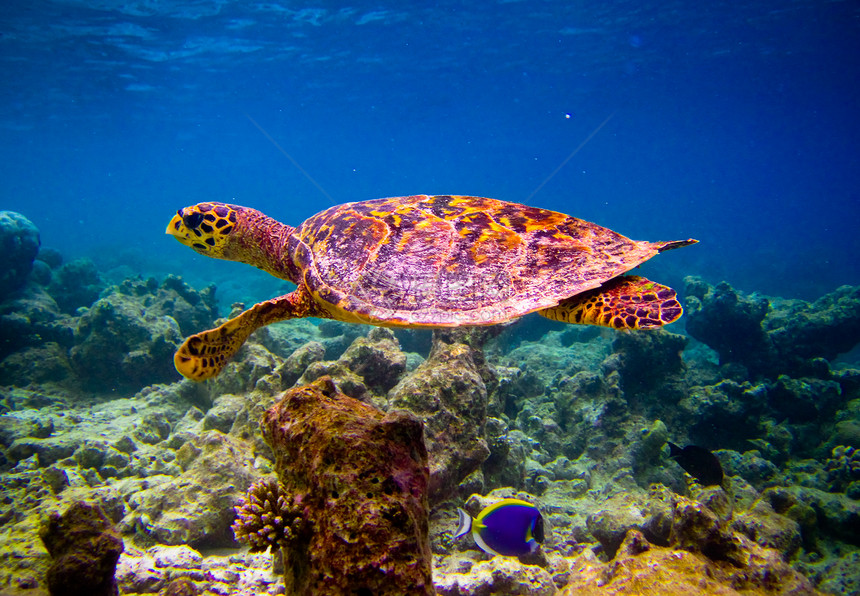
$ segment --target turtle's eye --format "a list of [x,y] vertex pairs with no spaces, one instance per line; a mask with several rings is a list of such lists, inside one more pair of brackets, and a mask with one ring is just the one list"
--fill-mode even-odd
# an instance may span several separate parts
[[192,229],[196,229],[200,225],[203,220],[203,215],[198,212],[194,212],[187,215],[181,215],[183,222],[187,228]]

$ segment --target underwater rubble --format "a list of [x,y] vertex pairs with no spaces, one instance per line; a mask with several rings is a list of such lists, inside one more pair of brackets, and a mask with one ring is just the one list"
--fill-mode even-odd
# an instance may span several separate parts
[[[108,560],[116,553],[115,581],[119,594],[285,594],[285,574],[296,576],[296,549],[314,544],[302,566],[335,565],[335,547],[391,539],[391,561],[405,543],[403,528],[413,528],[411,571],[426,579],[432,564],[432,588],[439,595],[540,594],[847,594],[860,592],[860,363],[838,358],[860,343],[860,288],[842,287],[812,302],[746,294],[726,284],[686,278],[686,316],[669,330],[624,333],[554,323],[535,317],[491,328],[430,331],[380,329],[329,321],[296,320],[258,330],[218,378],[199,384],[182,379],[173,368],[172,353],[189,333],[212,327],[220,315],[214,286],[194,289],[178,277],[131,278],[110,285],[90,260],[64,261],[57,251],[38,248],[38,230],[6,211],[0,218],[0,240],[23,247],[0,270],[0,594],[48,594],[54,562],[42,535],[82,502],[99,511],[122,547],[106,538]],[[468,536],[454,542],[458,506],[473,515],[495,501],[512,496],[536,504],[547,523],[547,539],[538,553],[518,558],[487,555]],[[392,468],[396,458],[376,429],[397,420],[421,429],[427,459],[415,458],[410,472]],[[702,446],[716,454],[725,476],[722,486],[703,486],[671,457],[668,443]],[[323,401],[363,422],[368,438],[349,445],[323,422],[336,420],[318,406],[283,410],[297,394]],[[367,502],[339,510],[310,487],[339,485]],[[414,503],[398,510],[391,477],[408,487],[421,468],[427,475]],[[365,515],[364,533],[350,515],[374,510],[384,496],[390,518]],[[290,446],[274,438],[277,425],[294,433]],[[251,533],[269,538],[248,545],[236,540]],[[366,593],[386,594],[382,581]]]

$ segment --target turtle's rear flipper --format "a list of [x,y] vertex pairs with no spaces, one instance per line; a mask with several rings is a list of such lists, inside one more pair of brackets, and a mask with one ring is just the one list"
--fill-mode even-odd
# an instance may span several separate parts
[[253,331],[265,325],[279,321],[306,316],[321,315],[309,312],[312,302],[306,292],[298,290],[293,293],[260,303],[216,328],[193,335],[187,338],[174,355],[174,363],[178,372],[187,378],[197,381],[201,381],[217,376],[228,362],[242,346]]
[[652,329],[676,321],[681,315],[683,310],[673,289],[638,276],[622,276],[608,281],[599,287],[564,300],[554,307],[539,311],[541,315],[553,320],[571,323],[605,326],[620,329]]

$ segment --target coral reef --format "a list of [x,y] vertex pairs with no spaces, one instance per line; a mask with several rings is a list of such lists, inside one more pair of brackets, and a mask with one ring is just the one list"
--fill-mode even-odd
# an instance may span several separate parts
[[117,562],[123,550],[123,541],[99,506],[77,501],[63,515],[54,513],[41,533],[41,538],[53,560],[47,572],[47,585],[52,596],[116,596],[120,593],[114,576]]
[[425,437],[430,463],[430,500],[434,503],[452,495],[460,482],[477,470],[490,454],[484,435],[484,422],[487,403],[487,388],[478,365],[483,358],[476,349],[463,342],[462,336],[436,331],[434,335],[432,348],[428,359],[390,391],[389,407],[393,409],[407,409],[424,421]]
[[0,252],[3,256],[0,266],[0,299],[4,298],[22,286],[33,269],[33,263],[40,247],[39,231],[31,221],[21,214],[11,211],[0,211]]
[[832,449],[831,457],[827,459],[824,466],[827,473],[827,479],[830,484],[830,489],[835,492],[845,492],[849,496],[856,499],[860,496],[860,450],[850,446],[838,445]]
[[106,286],[93,261],[89,259],[76,259],[59,267],[54,271],[47,290],[56,301],[58,306],[63,313],[74,315],[78,308],[91,306],[97,299]]
[[420,422],[412,416],[397,412],[386,414],[338,392],[330,378],[322,377],[312,384],[288,391],[280,401],[267,411],[262,422],[263,432],[275,456],[275,466],[285,491],[303,508],[302,514],[310,529],[308,539],[288,541],[284,550],[286,593],[319,595],[352,593],[393,594],[432,594],[431,559],[428,538],[427,459]]
[[[281,551],[286,552],[289,578],[302,577],[309,552],[320,548],[361,549],[395,540],[390,556],[365,569],[406,569],[430,592],[428,541],[435,555],[432,583],[439,594],[531,594],[711,591],[715,593],[810,593],[810,584],[825,592],[850,593],[860,585],[857,460],[860,447],[860,380],[856,352],[833,358],[855,342],[857,289],[842,288],[813,302],[750,295],[689,277],[689,338],[674,332],[612,332],[527,317],[516,324],[478,329],[390,330],[326,321],[298,320],[257,330],[221,376],[202,385],[179,380],[172,368],[172,345],[186,335],[211,326],[217,316],[214,287],[196,291],[176,277],[117,280],[120,269],[105,273],[83,259],[62,264],[62,255],[42,248],[28,277],[0,302],[0,591],[37,593],[45,588],[50,558],[38,538],[42,519],[79,501],[98,503],[126,544],[116,572],[122,594],[190,593],[245,596],[283,593]],[[473,513],[507,496],[536,502],[547,520],[548,540],[534,559],[491,558],[466,540],[451,543],[458,505]],[[669,455],[667,441],[712,449],[725,471],[725,488],[700,486]],[[265,441],[258,422],[284,391],[288,391],[282,426],[290,438],[275,449]],[[264,533],[251,553],[237,541]],[[252,485],[248,498],[234,524],[234,509]],[[406,490],[427,483],[423,498]],[[423,446],[417,436],[420,420],[425,425]],[[357,440],[376,449],[351,447]]]
[[690,335],[719,352],[721,364],[735,363],[744,366],[751,374],[775,377],[783,373],[795,373],[799,370],[815,369],[814,358],[830,359],[850,350],[860,342],[860,288],[844,286],[810,304],[804,301],[772,301],[760,296],[743,296],[724,281],[714,287],[696,277],[687,277],[685,281],[687,325]]
[[209,325],[214,320],[215,310],[212,292],[199,295],[175,278],[168,277],[160,286],[151,278],[146,281],[127,281],[106,294],[81,316],[75,331],[75,344],[70,350],[70,360],[79,375],[87,380],[85,385],[102,390],[112,390],[118,387],[141,387],[154,383],[178,379],[172,363],[173,354],[189,329]]
[[[469,552],[442,556],[437,568],[443,575],[436,583],[440,594],[639,594],[645,591],[660,594],[818,594],[811,582],[788,564],[784,553],[749,537],[732,523],[726,494],[719,488],[702,492],[696,500],[679,496],[664,488],[656,488],[631,500],[620,491],[598,510],[585,504],[578,515],[567,509],[587,496],[580,490],[578,499],[558,499],[549,493],[560,494],[551,488],[540,501],[553,520],[553,539],[547,541],[545,555],[533,561],[497,557],[478,563]],[[569,529],[557,523],[565,519],[578,518],[589,509],[588,529],[577,530],[572,538]],[[494,490],[494,497],[474,500],[477,507],[511,493]],[[601,538],[596,546],[590,530]],[[561,489],[562,481],[553,483]]]
[[[154,383],[179,379],[172,363],[172,353],[189,331],[211,325],[216,316],[214,288],[197,292],[175,277],[169,276],[160,284],[153,278],[146,280],[129,280],[105,290],[101,298],[87,308],[77,309],[75,316],[66,315],[57,304],[77,295],[79,286],[69,287],[71,283],[84,283],[87,279],[76,270],[68,274],[69,281],[47,288],[31,284],[12,298],[0,303],[0,356],[6,356],[0,365],[0,383],[24,386],[34,383],[52,383],[65,389],[84,389],[97,392],[134,391]],[[48,292],[58,291],[57,301]]]

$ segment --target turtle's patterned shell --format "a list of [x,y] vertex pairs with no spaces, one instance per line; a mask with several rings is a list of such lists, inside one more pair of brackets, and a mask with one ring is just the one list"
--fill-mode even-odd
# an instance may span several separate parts
[[419,195],[374,200],[335,206],[308,219],[296,229],[291,239],[291,253],[306,285],[322,305],[340,319],[399,326],[436,326],[479,325],[501,322],[558,304],[562,300],[593,288],[639,265],[659,252],[662,244],[634,241],[601,226],[557,212],[481,197]]

